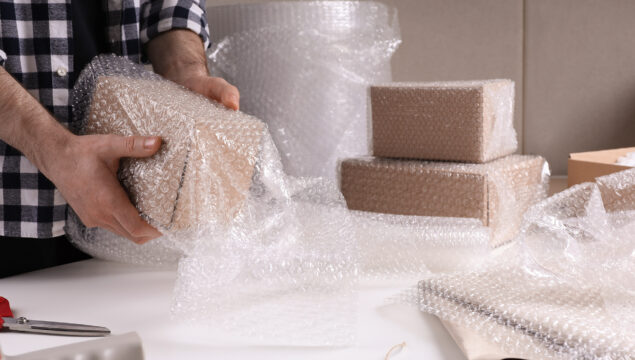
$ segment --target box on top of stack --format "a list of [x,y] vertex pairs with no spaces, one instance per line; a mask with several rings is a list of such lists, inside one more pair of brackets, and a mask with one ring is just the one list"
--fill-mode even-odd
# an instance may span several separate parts
[[391,83],[371,87],[373,156],[343,160],[340,165],[342,192],[350,209],[375,212],[408,215],[476,218],[491,229],[490,245],[498,246],[512,239],[517,233],[523,214],[531,205],[546,197],[548,168],[544,159],[538,156],[511,155],[517,148],[516,132],[513,127],[514,82],[510,80],[482,80],[424,83]]
[[517,149],[516,133],[513,126],[514,82],[510,80],[482,80],[470,81],[407,83],[391,83],[373,86],[370,89],[372,113],[372,147],[374,156],[383,157],[482,163],[511,154]]

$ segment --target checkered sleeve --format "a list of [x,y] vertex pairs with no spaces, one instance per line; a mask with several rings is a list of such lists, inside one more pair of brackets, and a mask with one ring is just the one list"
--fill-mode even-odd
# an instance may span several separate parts
[[140,34],[140,39],[143,45],[144,45],[152,39],[162,33],[174,29],[188,29],[199,35],[203,41],[206,49],[210,46],[208,25],[205,15],[205,0],[157,0],[153,1],[149,1],[142,10]]
[[0,51],[0,66],[4,66],[4,64],[7,58],[6,54],[1,48]]

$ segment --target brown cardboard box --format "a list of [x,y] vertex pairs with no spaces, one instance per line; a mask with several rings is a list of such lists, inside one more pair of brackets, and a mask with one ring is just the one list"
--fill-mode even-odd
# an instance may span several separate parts
[[227,109],[168,81],[162,81],[111,76],[104,76],[96,80],[88,118],[82,130],[87,134],[146,135],[160,135],[164,141],[162,147],[156,155],[146,159],[126,158],[121,161],[119,176],[133,203],[152,224],[169,229],[189,228],[203,222],[214,221],[227,222],[241,209],[249,190],[264,131],[264,124],[254,117]]
[[477,81],[423,83],[391,83],[371,87],[372,127],[373,155],[380,157],[438,160],[483,163],[513,153],[517,147],[516,134],[513,127],[514,82],[507,80],[485,80]]
[[570,154],[568,162],[568,186],[572,186],[584,182],[594,182],[596,178],[602,176],[625,170],[632,167],[615,164],[618,158],[630,152],[635,152],[635,146],[629,148],[625,148],[597,151],[574,153]]
[[355,210],[407,215],[477,218],[493,229],[492,245],[498,245],[512,238],[517,232],[523,213],[528,207],[546,196],[544,171],[545,161],[540,156],[512,155],[484,164],[463,164],[457,163],[390,159],[367,157],[343,160],[341,164],[341,189],[349,208]]

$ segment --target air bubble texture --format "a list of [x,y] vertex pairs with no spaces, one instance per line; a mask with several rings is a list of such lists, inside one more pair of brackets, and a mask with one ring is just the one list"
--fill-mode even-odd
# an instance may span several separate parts
[[514,82],[510,80],[483,80],[477,81],[435,82],[425,83],[390,83],[371,86],[372,122],[372,147],[374,156],[383,157],[454,161],[476,163],[482,163],[511,154],[517,149],[516,133],[513,126],[514,90]]
[[492,230],[491,245],[497,246],[509,241],[517,235],[523,213],[532,205],[546,198],[549,172],[546,161],[541,156],[519,155],[511,155],[485,164],[468,164],[445,162],[403,160],[369,157],[346,159],[341,162],[341,186],[342,192],[350,209],[392,214],[473,218],[478,219]]
[[370,84],[391,81],[390,59],[401,41],[396,10],[381,3],[369,1],[288,1],[206,7],[213,45],[209,52],[209,67],[213,74],[225,78],[241,90],[241,109],[260,118],[268,125],[275,143],[280,152],[285,171],[290,175],[336,178],[337,159],[368,153],[368,88]]
[[521,232],[517,242],[475,270],[447,275],[432,276],[419,283],[419,305],[423,310],[476,331],[484,337],[493,341],[509,354],[534,359],[632,359],[635,352],[635,250],[635,202],[610,210],[603,198],[617,198],[624,193],[632,193],[635,188],[635,170],[628,170],[598,179],[598,183],[586,183],[574,186],[535,205],[525,214]]
[[129,263],[178,267],[172,312],[173,318],[209,325],[229,338],[242,343],[273,345],[349,345],[354,343],[357,287],[360,280],[413,277],[434,271],[450,272],[475,266],[489,253],[489,230],[477,219],[443,218],[375,214],[349,211],[335,181],[319,178],[297,178],[285,174],[278,152],[265,124],[252,116],[225,108],[118,57],[98,56],[82,73],[73,92],[74,126],[81,134],[160,135],[165,141],[156,156],[145,159],[128,159],[121,162],[119,178],[142,216],[165,235],[141,246],[101,229],[84,227],[78,217],[71,212],[66,229],[73,243],[82,250],[98,258]]

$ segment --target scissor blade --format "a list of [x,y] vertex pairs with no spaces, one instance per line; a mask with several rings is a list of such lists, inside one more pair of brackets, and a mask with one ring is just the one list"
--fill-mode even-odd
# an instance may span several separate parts
[[104,327],[95,326],[80,324],[54,322],[34,320],[30,320],[23,318],[3,318],[5,327],[13,331],[60,335],[71,336],[105,336],[110,334],[110,330]]

